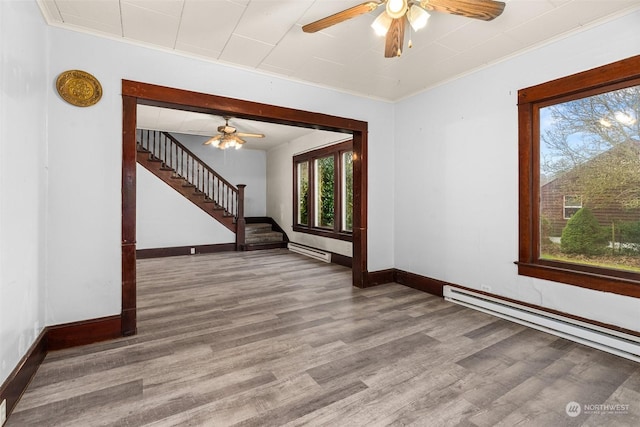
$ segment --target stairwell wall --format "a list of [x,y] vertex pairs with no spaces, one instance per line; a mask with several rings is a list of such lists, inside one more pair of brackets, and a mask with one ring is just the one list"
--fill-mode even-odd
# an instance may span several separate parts
[[[165,248],[227,243],[235,243],[235,234],[138,164],[136,204],[137,249]],[[266,152],[259,150],[219,150],[214,147],[201,145],[209,138],[194,135],[171,133],[177,140],[225,179],[233,185],[246,184],[245,195],[245,216],[266,216]]]
[[136,210],[136,227],[137,249],[149,249],[229,243],[235,243],[235,234],[153,174],[138,163],[136,170],[137,175]]

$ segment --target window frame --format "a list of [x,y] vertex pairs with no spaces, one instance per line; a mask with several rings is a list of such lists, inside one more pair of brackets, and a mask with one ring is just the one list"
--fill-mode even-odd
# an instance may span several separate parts
[[558,261],[540,259],[540,147],[539,110],[548,106],[640,84],[640,54],[629,58],[593,69],[523,89],[518,91],[519,161],[519,237],[518,274],[586,288],[640,298],[640,273]]
[[[353,241],[353,231],[347,231],[343,229],[342,207],[343,187],[343,175],[342,154],[353,150],[353,139],[348,140],[293,156],[293,231],[346,241]],[[316,203],[315,190],[317,183],[315,178],[316,160],[332,156],[334,160],[334,221],[333,228],[316,226]],[[308,176],[309,188],[307,196],[308,215],[307,224],[299,224],[298,219],[298,164],[308,162]]]
[[[565,220],[569,220],[575,213],[575,212],[568,216],[567,215],[567,209],[576,209],[576,212],[583,207],[582,196],[576,195],[563,195],[563,219]],[[572,198],[581,200],[580,201],[580,205],[568,205],[567,202],[567,198]]]

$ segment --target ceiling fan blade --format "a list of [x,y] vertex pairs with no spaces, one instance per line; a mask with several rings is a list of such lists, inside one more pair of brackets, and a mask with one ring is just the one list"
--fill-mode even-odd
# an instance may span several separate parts
[[219,142],[222,139],[223,135],[216,135],[203,143],[203,145],[208,145]]
[[250,133],[249,133],[238,132],[234,134],[239,137],[249,137],[260,138],[264,138],[265,136],[264,134]]
[[404,41],[405,18],[403,16],[402,18],[394,19],[391,24],[386,36],[385,47],[385,58],[399,57],[401,54]]
[[488,21],[492,20],[501,15],[505,7],[505,3],[500,1],[486,0],[421,0],[420,5],[428,11],[434,10],[440,12],[448,13]]
[[303,26],[302,30],[307,33],[313,33],[358,16],[370,12],[374,10],[384,2],[369,1],[350,8],[313,22]]

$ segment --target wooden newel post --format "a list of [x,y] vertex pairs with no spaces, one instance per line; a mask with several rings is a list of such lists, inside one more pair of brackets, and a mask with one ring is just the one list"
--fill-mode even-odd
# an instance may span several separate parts
[[238,192],[238,204],[237,209],[236,232],[236,251],[239,251],[245,243],[245,224],[246,224],[244,216],[244,192],[246,185],[244,184],[237,184]]

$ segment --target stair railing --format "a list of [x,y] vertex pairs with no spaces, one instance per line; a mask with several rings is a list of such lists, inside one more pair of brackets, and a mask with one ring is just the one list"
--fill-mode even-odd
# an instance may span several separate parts
[[[154,157],[162,162],[167,167],[173,170],[176,176],[185,178],[188,183],[194,186],[196,191],[203,193],[206,198],[213,201],[217,206],[223,208],[226,215],[234,216],[237,224],[242,230],[237,231],[237,245],[244,244],[244,193],[231,184],[167,132],[143,129],[137,129],[137,142]],[[238,185],[243,189],[245,185]]]

